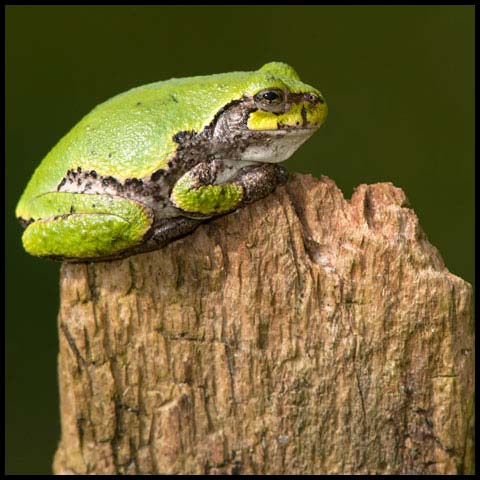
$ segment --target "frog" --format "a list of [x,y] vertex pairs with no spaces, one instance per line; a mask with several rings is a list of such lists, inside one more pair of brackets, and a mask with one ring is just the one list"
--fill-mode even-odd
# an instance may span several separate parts
[[280,163],[286,160],[324,123],[328,111],[326,102],[319,90],[303,82],[293,67],[283,62],[269,62],[257,70],[169,79],[139,86],[117,95],[98,105],[79,121],[49,152],[34,172],[17,204],[16,216],[24,228],[22,240],[25,251],[34,256],[69,262],[110,261],[159,249],[193,232],[200,224],[219,216],[229,214],[270,194],[288,181],[288,171]]

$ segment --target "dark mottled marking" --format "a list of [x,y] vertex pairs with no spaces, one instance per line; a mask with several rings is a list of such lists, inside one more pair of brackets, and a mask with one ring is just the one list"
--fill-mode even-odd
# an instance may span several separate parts
[[57,191],[61,189],[66,182],[67,179],[64,177],[60,183],[59,183],[57,187]]
[[111,186],[120,189],[122,186],[115,178],[111,176],[107,176],[102,179],[102,184],[105,186]]
[[143,183],[140,179],[134,178],[127,178],[124,183],[125,186],[128,187],[132,186],[135,187],[143,185]]
[[321,97],[319,97],[318,101],[320,102],[318,103],[324,104],[325,102],[325,100]]
[[95,170],[91,170],[89,174],[91,176],[95,179],[97,178],[97,172]]
[[142,180],[135,178],[128,178],[124,183],[124,187],[128,190],[132,191],[139,195],[146,194],[145,189]]
[[136,106],[138,106],[142,105],[142,102],[138,102],[137,101]]
[[92,182],[89,181],[85,183],[84,189],[85,191],[90,190],[92,186]]
[[303,126],[307,126],[307,114],[306,110],[304,106],[302,106],[301,114],[303,122]]
[[82,169],[79,165],[77,168],[78,173],[81,173],[82,171]]
[[29,225],[34,222],[34,219],[32,218],[28,220],[24,219],[20,217],[19,216],[18,220],[20,224],[23,228],[25,228]]
[[170,95],[172,99],[175,103],[178,103],[178,101],[176,97],[174,97],[176,96],[172,94]]
[[[213,130],[219,118],[228,110],[232,109],[236,106],[241,104],[245,102],[248,97],[243,96],[245,97],[242,99],[233,100],[223,107],[215,114],[214,118],[208,127],[206,127],[207,131],[209,130]],[[257,109],[257,108],[254,108],[256,109],[250,111],[258,110]],[[247,120],[248,120],[248,115],[246,116]]]
[[112,153],[110,151],[108,154],[109,159],[110,158],[112,157]]
[[75,212],[75,207],[74,209],[73,204],[70,208],[70,214],[76,213]]
[[152,173],[151,178],[150,176],[151,181],[155,182],[159,180],[165,172],[164,169],[160,169]]
[[173,135],[172,139],[177,143],[181,144],[194,139],[198,134],[193,130],[191,131],[183,131],[176,133],[178,134]]
[[306,100],[307,102],[309,99],[309,94],[305,93],[294,93],[291,92],[287,93],[287,98],[289,102],[296,103],[300,103]]

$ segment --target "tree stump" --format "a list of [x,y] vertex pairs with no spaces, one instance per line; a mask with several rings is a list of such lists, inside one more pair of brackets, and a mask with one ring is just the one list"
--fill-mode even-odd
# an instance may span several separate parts
[[437,250],[428,242],[402,190],[389,183],[358,186],[349,202],[330,178],[295,174],[290,182],[265,199],[203,225],[192,234],[160,250],[117,261],[92,264],[63,264],[61,274],[60,341],[59,364],[62,435],[54,463],[55,474],[444,474],[473,473],[474,360],[472,286],[447,271]]

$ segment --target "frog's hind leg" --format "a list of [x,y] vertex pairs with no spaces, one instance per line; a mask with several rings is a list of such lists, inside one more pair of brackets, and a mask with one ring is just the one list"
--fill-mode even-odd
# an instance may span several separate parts
[[143,242],[145,237],[149,236],[150,230],[153,223],[153,215],[148,208],[138,202],[113,196],[92,194],[83,195],[59,192],[53,192],[35,198],[29,208],[34,221],[27,226],[22,238],[25,249],[33,255],[61,259],[75,259],[79,261],[88,261],[101,259],[130,249]]
[[[110,255],[104,255],[98,258],[94,258],[88,259],[89,262],[104,261],[112,261],[121,259],[133,255],[141,254],[160,249],[169,243],[175,240],[183,237],[194,231],[201,222],[203,221],[184,217],[176,217],[157,221],[150,229],[143,242],[125,250],[119,251]],[[78,263],[86,260],[79,258],[71,258],[67,260],[72,263]]]
[[163,247],[174,240],[179,239],[193,232],[203,221],[198,219],[193,219],[179,216],[179,217],[158,220],[151,228],[148,236],[143,243],[134,247],[123,254],[114,256],[110,259],[115,259],[124,257],[128,255],[143,253],[159,249]]

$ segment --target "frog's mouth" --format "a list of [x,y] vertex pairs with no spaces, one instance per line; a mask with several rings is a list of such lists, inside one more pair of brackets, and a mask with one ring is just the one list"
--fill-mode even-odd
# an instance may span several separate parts
[[247,130],[246,133],[253,136],[257,134],[270,135],[273,137],[275,136],[296,135],[303,135],[308,132],[313,133],[318,130],[319,126],[298,127],[294,126],[280,126],[279,128],[274,130],[268,129],[260,130],[262,129],[256,130]]

